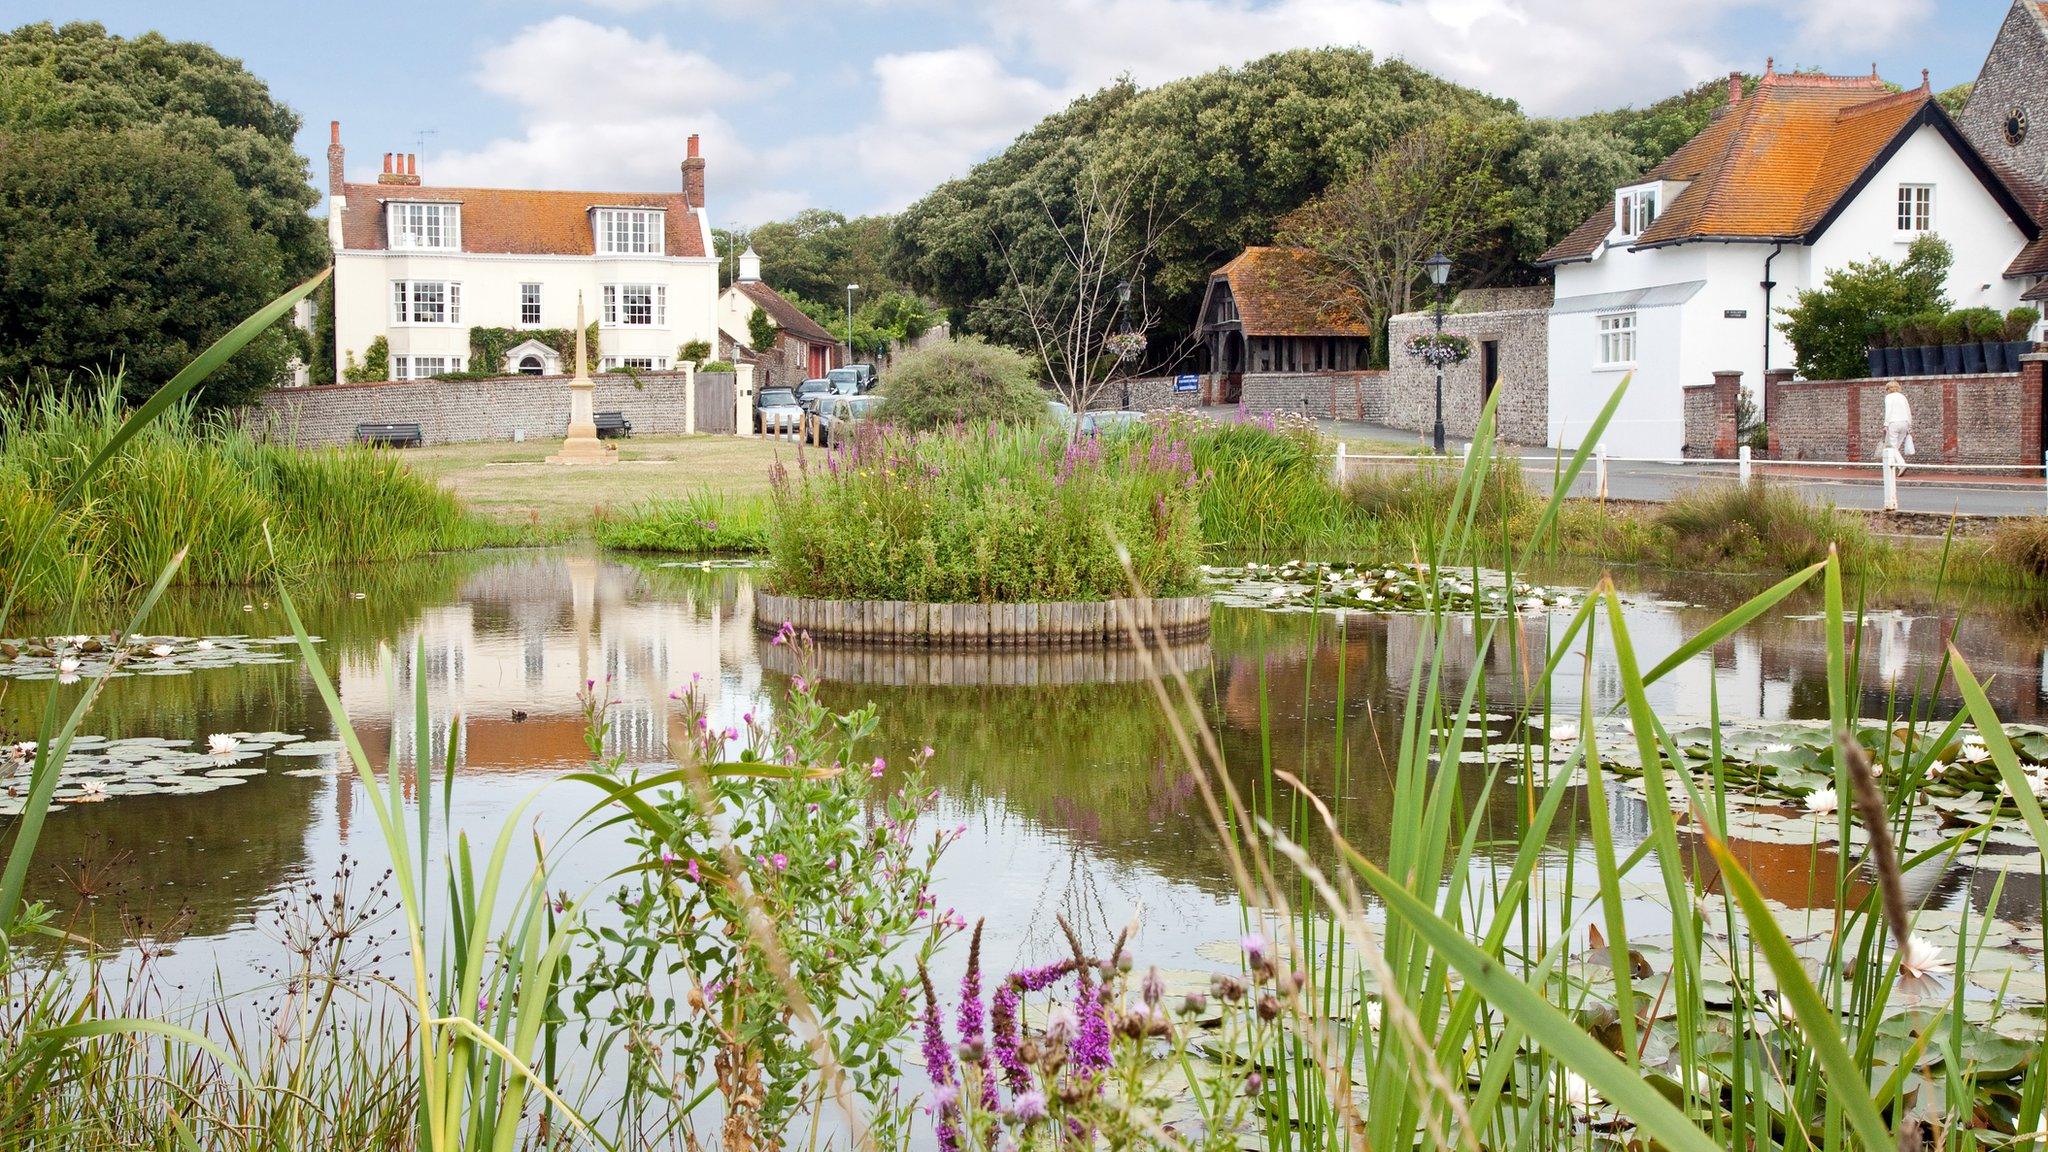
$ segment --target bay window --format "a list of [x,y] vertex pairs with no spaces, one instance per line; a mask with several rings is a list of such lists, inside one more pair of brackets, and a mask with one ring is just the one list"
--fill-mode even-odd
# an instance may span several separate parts
[[627,284],[604,284],[602,291],[601,321],[608,326],[647,327],[666,327],[666,286],[661,284]]
[[461,318],[461,284],[453,281],[393,280],[392,285],[392,324],[397,325],[438,324],[459,325]]

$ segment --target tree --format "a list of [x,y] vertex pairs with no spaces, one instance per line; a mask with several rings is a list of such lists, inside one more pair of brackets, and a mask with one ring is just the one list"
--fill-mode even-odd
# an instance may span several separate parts
[[1947,306],[1943,286],[1954,257],[1949,244],[1934,234],[1918,237],[1899,262],[1876,257],[1829,271],[1821,288],[1800,292],[1794,305],[1783,310],[1784,320],[1777,325],[1793,345],[1796,371],[1808,379],[1852,379],[1868,373],[1866,350],[1891,321],[1918,314],[1946,312]]
[[[0,132],[0,317],[0,379],[17,384],[97,369],[122,369],[129,399],[145,398],[211,342],[269,301],[279,289],[277,240],[252,226],[245,197],[222,167],[154,128],[114,132],[68,131],[31,134]],[[206,381],[201,397],[209,404],[239,403],[278,381],[292,345],[281,328],[263,334]]]
[[847,283],[858,283],[866,293],[906,292],[907,286],[888,267],[890,216],[848,217],[828,209],[807,209],[788,220],[761,224],[746,232],[714,231],[714,245],[721,260],[751,245],[761,260],[762,279],[786,295],[828,301],[842,294]]
[[201,43],[171,41],[154,32],[131,38],[112,36],[99,23],[70,23],[58,28],[45,21],[0,34],[0,128],[30,135],[69,130],[114,132],[147,125],[161,129],[166,139],[222,166],[241,191],[252,228],[276,243],[279,290],[308,276],[329,260],[323,223],[307,214],[319,199],[310,182],[310,171],[294,142],[303,122],[296,112],[273,98],[267,85],[236,61]]
[[1053,261],[1018,259],[1005,236],[995,237],[1011,278],[1010,293],[1029,347],[1041,363],[1047,384],[1074,412],[1084,411],[1106,394],[1117,377],[1131,374],[1143,356],[1158,318],[1139,289],[1153,263],[1163,223],[1153,206],[1151,183],[1132,173],[1115,173],[1099,162],[1083,161],[1070,195],[1042,203],[1047,225],[1059,241]]
[[1498,214],[1504,191],[1492,168],[1499,149],[1499,126],[1445,119],[1418,127],[1375,156],[1363,169],[1282,220],[1278,239],[1317,253],[1324,272],[1317,287],[1325,296],[1325,308],[1359,304],[1376,330],[1392,316],[1409,310],[1427,258],[1436,253],[1464,256]]
[[906,355],[892,368],[883,396],[881,418],[917,431],[967,424],[1031,425],[1049,416],[1045,396],[1034,380],[1033,364],[1018,352],[972,339],[941,343]]

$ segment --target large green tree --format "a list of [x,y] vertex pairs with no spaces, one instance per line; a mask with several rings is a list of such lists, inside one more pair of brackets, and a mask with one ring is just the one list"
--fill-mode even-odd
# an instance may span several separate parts
[[[175,42],[153,33],[130,38],[111,35],[97,23],[37,23],[0,34],[0,133],[9,142],[0,157],[9,199],[0,222],[0,273],[17,303],[0,329],[0,380],[42,371],[61,376],[126,360],[130,389],[142,394],[161,384],[185,357],[328,259],[324,230],[307,212],[319,200],[294,142],[301,120],[240,63],[203,44]],[[246,360],[209,386],[208,402],[231,402],[267,382],[249,376],[257,358]],[[71,310],[116,298],[134,301],[114,308],[126,324],[158,323],[159,327],[111,331],[105,317]],[[169,182],[156,187],[100,161],[112,155],[139,162]],[[147,249],[124,238],[192,236],[190,251]],[[35,266],[27,253],[76,264]],[[30,155],[42,158],[46,171],[28,171]],[[56,237],[23,230],[55,227]]]
[[[272,298],[280,287],[278,242],[252,225],[245,197],[223,168],[157,129],[134,128],[111,132],[73,130],[33,133],[0,130],[0,318],[0,380],[16,387],[96,370],[123,370],[125,387],[134,400],[154,391],[203,348]],[[283,329],[272,329],[209,378],[202,394],[208,404],[237,403],[276,381],[294,344]]]
[[890,218],[886,216],[847,217],[835,211],[813,207],[787,220],[762,224],[744,232],[717,231],[713,237],[720,257],[729,261],[729,252],[751,245],[762,262],[762,279],[784,295],[819,301],[842,299],[846,284],[860,284],[864,296],[906,291],[906,284],[888,268]]

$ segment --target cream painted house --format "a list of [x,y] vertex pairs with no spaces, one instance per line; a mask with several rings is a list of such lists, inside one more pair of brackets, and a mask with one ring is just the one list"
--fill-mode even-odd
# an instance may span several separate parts
[[580,295],[586,316],[600,327],[598,371],[627,367],[660,371],[675,367],[684,344],[717,341],[718,271],[705,204],[704,162],[696,135],[689,137],[679,193],[628,193],[435,187],[422,184],[414,155],[387,153],[377,183],[347,183],[338,120],[330,126],[328,230],[334,253],[336,379],[381,336],[388,342],[390,379],[416,379],[454,371],[554,374],[573,370],[543,339],[520,341],[495,364],[471,363],[471,327],[536,331],[573,328]]
[[1679,458],[1684,442],[1684,387],[1711,383],[1716,371],[1737,371],[1760,402],[1765,370],[1792,367],[1792,349],[1776,325],[1799,292],[1822,285],[1827,274],[1853,261],[1901,258],[1914,238],[1938,233],[1955,251],[1946,293],[1956,307],[2018,305],[2034,278],[2012,274],[2015,259],[2040,232],[2008,175],[1985,159],[1934,100],[1928,84],[1898,92],[1875,76],[1844,77],[1777,73],[1769,67],[1746,96],[1739,76],[1731,77],[1731,101],[1701,133],[1636,182],[1617,189],[1613,200],[1539,259],[1554,270],[1555,292],[1548,323],[1548,432],[1550,444],[1573,448],[1625,376],[1633,380],[1605,436],[1613,451],[1630,457]]

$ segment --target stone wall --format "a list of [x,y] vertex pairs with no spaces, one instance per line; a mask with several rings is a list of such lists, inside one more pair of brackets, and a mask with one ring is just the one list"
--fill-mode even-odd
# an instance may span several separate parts
[[[1949,377],[1904,377],[1896,380],[1912,409],[1917,463],[1976,464],[2037,464],[2041,463],[2043,372],[2048,354],[2032,353],[2022,359],[2022,372]],[[1765,382],[1765,406],[1771,455],[1774,459],[1876,461],[1883,437],[1883,404],[1889,380],[1793,381],[1783,372],[1773,372]]]
[[1739,426],[1738,399],[1742,391],[1742,374],[1738,371],[1717,371],[1711,383],[1689,384],[1683,387],[1683,453],[1687,458],[1733,459],[1738,453]]
[[1281,373],[1247,373],[1242,376],[1241,405],[1248,413],[1288,412],[1323,419],[1384,423],[1387,404],[1387,373],[1381,370]]
[[[1485,311],[1452,311],[1445,316],[1444,332],[1466,337],[1473,345],[1469,359],[1445,368],[1443,380],[1443,418],[1448,435],[1466,439],[1474,434],[1483,400],[1483,342],[1493,341],[1498,349],[1498,389],[1502,392],[1496,410],[1497,437],[1513,444],[1541,445],[1548,442],[1548,306]],[[1385,416],[1381,422],[1395,428],[1428,432],[1435,422],[1435,368],[1405,353],[1407,339],[1434,329],[1433,315],[1423,312],[1397,315],[1389,323],[1390,365]]]
[[[486,379],[342,384],[271,390],[243,413],[244,424],[259,435],[304,447],[330,446],[351,443],[358,423],[411,422],[420,424],[427,444],[512,440],[517,432],[529,440],[557,439],[566,433],[570,401],[567,376],[513,376]],[[639,373],[638,383],[622,373],[595,376],[594,410],[623,412],[637,435],[684,433],[690,373]]]
[[1093,407],[1114,409],[1123,402],[1122,389],[1127,383],[1130,394],[1130,405],[1133,410],[1148,412],[1194,409],[1201,405],[1203,395],[1202,387],[1211,378],[1199,377],[1196,392],[1175,392],[1175,376],[1134,378],[1118,382]]

